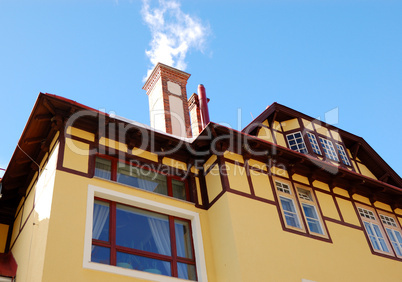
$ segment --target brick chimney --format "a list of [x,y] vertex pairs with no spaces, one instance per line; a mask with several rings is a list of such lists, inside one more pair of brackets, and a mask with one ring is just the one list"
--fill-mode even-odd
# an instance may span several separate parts
[[186,87],[187,81],[191,74],[189,74],[161,63],[158,63],[153,70],[143,87],[149,98],[150,119],[152,127],[159,130],[182,137],[192,137],[192,132],[191,128],[187,98]]
[[203,126],[201,118],[200,108],[198,95],[196,93],[192,93],[194,94],[189,98],[188,103],[190,115],[192,131],[192,135],[195,137],[199,135],[199,133],[203,130]]

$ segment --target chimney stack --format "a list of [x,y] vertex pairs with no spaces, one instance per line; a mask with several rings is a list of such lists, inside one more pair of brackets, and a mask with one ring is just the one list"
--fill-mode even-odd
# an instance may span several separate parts
[[199,84],[198,87],[198,91],[199,101],[201,116],[202,123],[202,127],[205,128],[210,121],[209,115],[208,104],[207,105],[208,101],[206,94],[205,87],[201,84]]
[[186,87],[187,81],[191,74],[189,74],[161,63],[158,63],[153,70],[143,87],[149,98],[150,119],[152,127],[159,130],[182,137],[192,137],[191,127],[189,113],[187,98]]
[[201,116],[199,105],[199,97],[196,93],[192,93],[194,94],[189,98],[188,103],[190,115],[192,130],[192,135],[195,137],[199,135],[199,134],[203,129],[202,121]]

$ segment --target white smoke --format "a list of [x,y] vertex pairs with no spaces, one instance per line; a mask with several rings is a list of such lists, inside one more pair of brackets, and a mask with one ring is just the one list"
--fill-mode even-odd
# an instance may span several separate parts
[[[181,70],[185,70],[187,66],[185,60],[187,52],[192,48],[202,51],[207,36],[209,32],[209,27],[205,25],[197,18],[183,12],[178,1],[172,0],[158,0],[158,7],[151,7],[150,0],[143,0],[142,15],[145,22],[150,29],[152,37],[150,44],[151,49],[145,51],[154,67],[159,62],[172,66]],[[147,75],[148,77],[152,69],[149,69]]]

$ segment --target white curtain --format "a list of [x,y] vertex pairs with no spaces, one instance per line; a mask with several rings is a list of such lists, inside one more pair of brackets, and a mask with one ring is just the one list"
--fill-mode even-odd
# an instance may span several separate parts
[[[159,254],[169,255],[170,257],[171,253],[170,235],[169,228],[169,223],[163,220],[155,218],[149,217],[148,216],[148,221],[152,234],[154,240],[157,247]],[[170,264],[166,263],[163,263],[164,266],[167,272],[170,273]]]
[[[183,229],[184,225],[181,223],[175,223],[175,231],[176,241],[177,255],[181,257],[189,257],[189,255],[186,251],[187,247],[185,246],[187,237],[186,239],[185,237],[186,235]],[[178,270],[178,277],[181,278],[185,278],[187,279],[189,277],[188,272],[188,265],[183,263],[178,264],[177,266]],[[188,228],[187,224],[185,227]]]
[[[94,206],[93,219],[93,223],[92,238],[95,239],[99,239],[105,224],[108,218],[109,214],[109,208],[107,204],[103,203],[95,202]],[[92,249],[94,248],[93,246]]]
[[95,176],[110,180],[111,178],[111,162],[110,160],[106,160],[101,158],[97,158],[96,161],[96,163]]

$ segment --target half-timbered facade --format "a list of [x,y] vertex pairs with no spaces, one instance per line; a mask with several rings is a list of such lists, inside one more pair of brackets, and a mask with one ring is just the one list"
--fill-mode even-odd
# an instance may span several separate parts
[[207,97],[192,96],[187,104],[186,83],[189,75],[159,63],[144,87],[150,97],[151,127],[120,117],[112,116],[59,96],[40,93],[1,183],[0,216],[0,281],[144,281],[344,281],[402,281],[402,180],[362,138],[276,103],[272,105],[240,132],[212,122],[203,113]]

